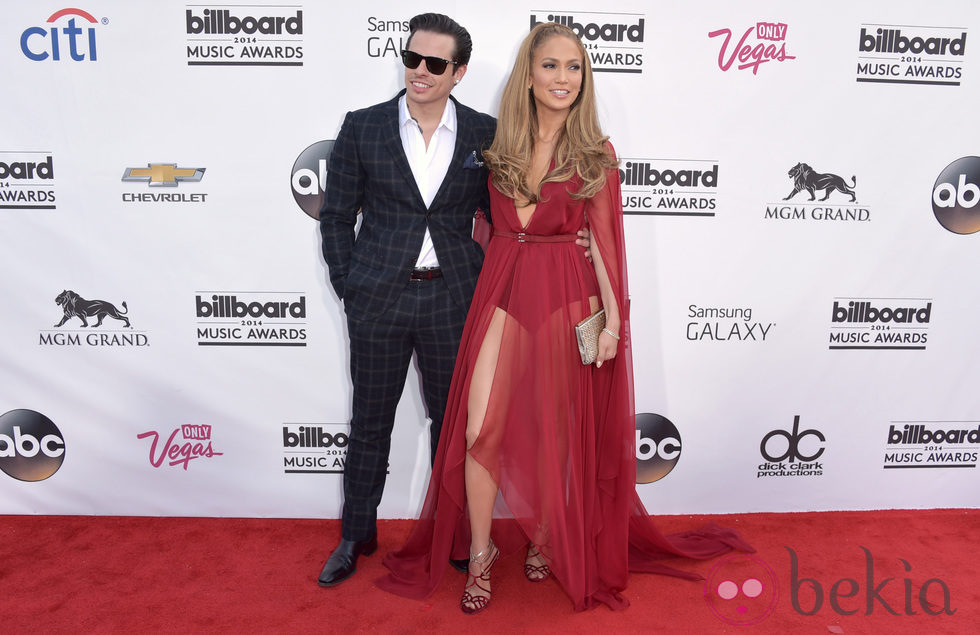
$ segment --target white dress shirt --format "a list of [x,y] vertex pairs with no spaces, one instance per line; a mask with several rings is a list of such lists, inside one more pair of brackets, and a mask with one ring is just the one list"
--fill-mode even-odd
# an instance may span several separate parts
[[[452,159],[455,147],[457,122],[455,105],[452,100],[448,100],[441,119],[427,146],[424,139],[420,125],[409,112],[404,94],[399,100],[399,131],[403,147],[417,185],[427,209],[430,206],[445,177]],[[437,267],[439,264],[428,227],[423,242],[415,267]]]

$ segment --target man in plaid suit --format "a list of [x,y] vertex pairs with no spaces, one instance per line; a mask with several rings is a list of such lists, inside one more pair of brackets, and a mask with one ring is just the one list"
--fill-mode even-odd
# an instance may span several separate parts
[[[328,560],[318,580],[323,587],[338,584],[354,573],[359,555],[369,555],[377,549],[376,517],[384,486],[394,417],[413,351],[417,356],[425,402],[431,422],[431,449],[434,458],[461,332],[483,260],[483,249],[471,238],[475,210],[488,210],[487,172],[480,157],[493,140],[496,120],[458,103],[449,93],[465,74],[473,44],[467,31],[445,15],[425,14],[413,17],[403,57],[406,89],[390,101],[347,114],[332,151],[320,221],[323,253],[331,283],[344,304],[348,324],[353,401],[351,427],[345,467],[341,541]],[[355,239],[354,228],[358,211],[363,219]]]

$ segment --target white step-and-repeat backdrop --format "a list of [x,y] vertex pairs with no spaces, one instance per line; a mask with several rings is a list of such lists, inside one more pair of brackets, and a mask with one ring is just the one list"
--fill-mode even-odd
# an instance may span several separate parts
[[[518,45],[533,23],[554,20],[580,31],[593,61],[603,124],[620,154],[634,319],[639,492],[655,514],[980,506],[976,465],[980,448],[980,157],[980,5],[972,1],[778,2],[386,2],[211,5],[87,0],[71,6],[48,1],[10,4],[0,25],[3,84],[0,123],[0,513],[338,517],[351,393],[343,309],[326,281],[314,215],[326,174],[321,160],[347,111],[389,99],[403,84],[398,56],[412,14],[432,10],[452,15],[472,32],[475,47],[467,75],[454,94],[470,106],[493,114]],[[427,477],[426,425],[416,373],[410,372],[397,420],[382,517],[416,515]]]

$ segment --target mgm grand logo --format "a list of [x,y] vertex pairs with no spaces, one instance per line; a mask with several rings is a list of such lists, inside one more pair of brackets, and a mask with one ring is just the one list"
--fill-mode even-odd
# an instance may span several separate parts
[[[39,335],[39,344],[43,346],[88,346],[95,347],[118,346],[134,346],[139,347],[148,345],[147,333],[134,331],[129,316],[129,309],[125,301],[120,303],[121,309],[111,302],[98,299],[89,300],[72,290],[65,289],[58,294],[54,301],[61,308],[62,314],[61,320],[53,326],[55,330],[42,330]],[[81,330],[102,328],[106,318],[111,318],[112,322],[105,322],[105,329],[98,332]]]
[[[870,208],[858,204],[856,190],[857,185],[856,176],[851,176],[850,181],[836,174],[818,172],[807,163],[799,162],[786,172],[793,184],[793,188],[780,202],[767,204],[764,218],[775,220],[859,221],[870,221]],[[808,200],[790,204],[783,203],[789,201],[802,192],[806,192],[809,196]],[[845,199],[843,203],[828,202],[833,194],[836,200]],[[816,197],[822,193],[821,199]]]

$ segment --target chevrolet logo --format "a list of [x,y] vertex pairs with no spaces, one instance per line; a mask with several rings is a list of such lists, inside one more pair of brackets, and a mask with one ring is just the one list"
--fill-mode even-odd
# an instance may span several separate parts
[[180,181],[198,182],[202,180],[206,168],[178,168],[176,164],[157,163],[159,164],[147,164],[147,168],[127,168],[122,178],[123,181],[137,181],[148,182],[151,187],[176,187]]

